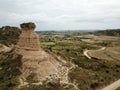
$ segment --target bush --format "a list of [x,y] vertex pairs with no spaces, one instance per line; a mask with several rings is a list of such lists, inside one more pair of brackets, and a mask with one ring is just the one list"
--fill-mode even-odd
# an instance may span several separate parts
[[7,45],[7,46],[12,44],[16,44],[18,40],[19,36],[21,32],[19,28],[15,27],[6,26],[1,28],[0,29],[0,43]]
[[22,56],[17,54],[13,52],[11,53],[6,53],[0,54],[6,58],[2,59],[0,57],[0,67],[2,67],[2,69],[0,71],[0,90],[13,90],[13,88],[19,84],[17,76],[18,77],[21,73],[19,69],[20,68],[22,64],[21,60]]
[[94,83],[89,86],[93,89],[97,88],[99,85],[99,83],[95,83],[97,82]]

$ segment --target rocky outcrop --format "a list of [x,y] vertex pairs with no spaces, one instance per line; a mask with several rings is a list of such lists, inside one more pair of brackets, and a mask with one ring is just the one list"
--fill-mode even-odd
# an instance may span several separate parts
[[19,38],[19,41],[16,47],[16,52],[22,55],[23,55],[22,60],[22,66],[21,71],[22,73],[19,78],[20,82],[20,86],[17,88],[22,88],[20,87],[28,85],[30,84],[35,85],[39,85],[43,83],[44,82],[51,82],[51,84],[55,84],[60,82],[61,83],[67,83],[68,81],[68,72],[69,70],[67,66],[65,65],[68,64],[64,61],[60,59],[53,55],[49,54],[43,50],[40,46],[39,36],[34,32],[35,26],[35,24],[33,23],[24,23],[20,25],[22,30],[22,32]]
[[20,25],[22,32],[19,38],[19,42],[17,44],[17,48],[25,49],[30,50],[39,50],[40,48],[39,36],[34,32],[35,27],[36,27],[34,23],[30,22],[28,23],[24,23]]

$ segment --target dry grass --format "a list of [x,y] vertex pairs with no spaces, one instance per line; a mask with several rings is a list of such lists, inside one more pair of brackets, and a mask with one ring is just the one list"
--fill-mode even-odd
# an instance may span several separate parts
[[104,50],[90,50],[88,53],[90,56],[95,58],[109,60],[116,60],[116,61],[120,60],[120,47],[108,47]]

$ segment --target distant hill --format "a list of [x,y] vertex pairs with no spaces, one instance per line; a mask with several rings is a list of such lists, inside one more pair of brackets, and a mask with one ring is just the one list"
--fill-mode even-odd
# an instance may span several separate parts
[[44,35],[55,34],[81,34],[90,32],[94,32],[96,30],[46,30],[48,31],[44,30],[46,31],[37,31],[35,32],[41,35],[46,34]]
[[96,35],[102,35],[115,36],[120,36],[120,29],[107,29],[109,30],[100,31],[92,32]]
[[1,28],[0,29],[0,43],[7,45],[16,44],[19,36],[21,32],[19,28],[17,27],[5,26]]

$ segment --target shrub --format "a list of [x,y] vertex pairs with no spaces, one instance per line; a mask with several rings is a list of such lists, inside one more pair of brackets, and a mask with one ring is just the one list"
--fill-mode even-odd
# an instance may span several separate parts
[[95,83],[97,82],[93,83],[89,86],[93,89],[94,89],[98,87],[99,85],[99,83]]
[[0,67],[2,67],[2,69],[0,71],[0,90],[13,90],[13,88],[19,84],[17,76],[21,74],[20,70],[18,69],[20,68],[22,64],[21,60],[22,56],[17,54],[13,52],[11,53],[6,53],[0,54],[5,57],[5,58],[1,60],[1,57],[0,60]]

